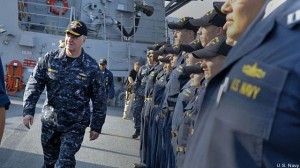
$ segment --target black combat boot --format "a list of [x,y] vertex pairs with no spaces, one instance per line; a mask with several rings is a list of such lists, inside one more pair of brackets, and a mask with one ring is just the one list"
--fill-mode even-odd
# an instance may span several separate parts
[[140,129],[136,129],[135,133],[132,135],[132,138],[135,139],[139,137],[140,133]]

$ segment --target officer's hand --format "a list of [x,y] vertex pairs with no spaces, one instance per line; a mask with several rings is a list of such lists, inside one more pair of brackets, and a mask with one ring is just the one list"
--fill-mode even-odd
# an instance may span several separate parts
[[94,131],[90,131],[90,141],[97,139],[99,137],[99,133],[98,133]]
[[107,100],[107,104],[110,104],[112,101],[113,100],[108,98]]
[[135,93],[133,93],[131,95],[133,100],[134,98],[135,100]]
[[34,117],[31,115],[25,115],[23,118],[23,124],[29,129],[30,129],[30,125],[34,124],[33,123],[33,121]]

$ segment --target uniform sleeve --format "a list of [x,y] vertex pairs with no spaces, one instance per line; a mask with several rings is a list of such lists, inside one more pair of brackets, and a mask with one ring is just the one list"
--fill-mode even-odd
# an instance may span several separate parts
[[36,104],[41,94],[44,90],[45,88],[47,68],[46,67],[47,63],[46,58],[47,54],[45,57],[40,58],[35,67],[32,74],[30,76],[26,85],[25,92],[24,90],[23,105],[23,116],[28,115],[33,115],[35,114],[35,110]]
[[132,69],[129,74],[129,77],[132,77],[134,80],[134,70]]
[[109,99],[113,99],[115,94],[114,85],[113,75],[109,70],[109,76],[110,86],[108,92],[108,97]]
[[1,80],[0,87],[0,107],[5,107],[6,111],[9,107],[10,103],[10,101],[6,93],[5,85],[4,80],[5,82],[4,77],[4,73],[2,63],[1,57],[0,59],[0,82]]
[[139,70],[136,76],[136,78],[133,85],[132,89],[132,93],[136,93],[136,92],[140,86],[141,84],[142,77],[141,73],[143,68],[145,67],[143,65]]
[[91,90],[92,90],[91,95],[91,99],[93,107],[93,111],[92,113],[90,125],[91,131],[95,131],[96,132],[101,133],[102,127],[105,121],[106,116],[107,106],[106,102],[107,98],[105,92],[104,78],[103,77],[99,69],[96,69],[99,71],[95,71],[93,81],[92,79]]

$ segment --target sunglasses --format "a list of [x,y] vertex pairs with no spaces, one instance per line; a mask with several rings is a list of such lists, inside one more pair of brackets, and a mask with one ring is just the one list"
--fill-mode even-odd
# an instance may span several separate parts
[[99,64],[101,65],[105,65],[107,64],[101,63]]

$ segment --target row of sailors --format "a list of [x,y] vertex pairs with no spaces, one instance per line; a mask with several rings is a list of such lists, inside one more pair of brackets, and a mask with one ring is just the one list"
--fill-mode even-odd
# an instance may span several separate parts
[[[139,73],[135,93],[141,95],[141,102],[135,100],[133,110],[135,119],[141,114],[140,126],[135,125],[137,132],[133,135],[138,135],[141,129],[140,153],[141,161],[135,167],[171,168],[176,167],[227,168],[246,168],[261,167],[265,168],[282,167],[300,167],[299,141],[300,139],[299,128],[299,94],[299,53],[297,46],[299,38],[300,20],[300,2],[291,0],[227,0],[226,2],[214,3],[215,10],[209,12],[199,19],[195,19],[187,17],[176,23],[169,23],[168,28],[174,29],[175,47],[149,48],[148,59],[148,64],[143,67]],[[200,40],[192,42],[196,36],[197,30]],[[194,44],[198,44],[198,48],[194,48]],[[162,65],[164,70],[160,70]],[[230,46],[234,46],[232,50]]]
[[[183,18],[178,22],[173,22],[168,24],[169,28],[174,30],[175,45],[171,46],[166,44],[158,44],[148,47],[147,60],[147,64],[142,66],[138,73],[134,84],[133,91],[135,98],[132,108],[136,131],[132,138],[137,138],[140,134],[140,155],[141,159],[140,163],[136,163],[134,167],[151,167],[155,168],[176,167],[182,167],[187,140],[193,133],[194,118],[198,111],[204,94],[207,81],[218,72],[231,48],[226,42],[225,32],[222,28],[226,22],[225,17],[221,16],[216,10],[211,10],[199,19],[194,19],[190,17]],[[198,33],[201,38],[196,38]]]

